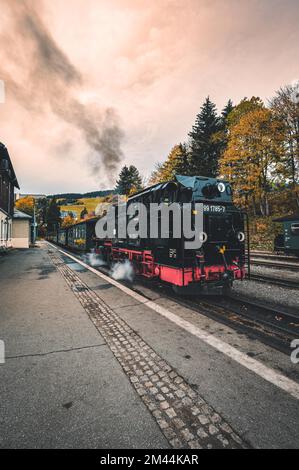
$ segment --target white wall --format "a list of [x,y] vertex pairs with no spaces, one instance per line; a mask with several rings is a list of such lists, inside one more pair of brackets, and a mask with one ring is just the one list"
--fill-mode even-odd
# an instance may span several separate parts
[[28,220],[18,219],[14,219],[13,221],[12,234],[12,244],[14,248],[29,248],[30,228],[30,221]]
[[10,217],[8,220],[8,225],[6,222],[7,216],[0,208],[0,247],[4,247],[8,248],[12,247],[12,220]]

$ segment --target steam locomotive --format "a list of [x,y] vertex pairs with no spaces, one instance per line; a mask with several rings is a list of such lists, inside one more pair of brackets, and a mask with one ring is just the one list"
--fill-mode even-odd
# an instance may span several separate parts
[[[126,206],[131,215],[129,218],[136,220],[138,216],[134,212],[134,207],[140,203],[147,208],[153,203],[169,206],[176,202],[182,211],[185,204],[192,208],[191,223],[194,229],[194,220],[197,204],[202,202],[204,239],[200,248],[191,249],[186,247],[186,238],[182,230],[180,238],[173,236],[174,227],[171,216],[169,222],[169,232],[167,237],[161,236],[161,214],[159,218],[159,231],[155,238],[149,237],[149,227],[145,237],[138,237],[129,235],[120,236],[117,224],[113,236],[100,238],[96,236],[96,230],[97,218],[81,222],[66,230],[60,230],[50,238],[54,242],[79,251],[83,251],[92,249],[104,258],[108,264],[123,262],[129,260],[137,274],[150,279],[157,279],[171,284],[176,293],[208,293],[217,290],[224,292],[228,291],[235,280],[243,280],[245,276],[246,244],[248,244],[248,222],[246,214],[237,208],[232,201],[232,190],[230,184],[222,180],[198,176],[188,176],[176,175],[173,181],[156,184],[129,197]],[[121,206],[115,205],[116,215]]]

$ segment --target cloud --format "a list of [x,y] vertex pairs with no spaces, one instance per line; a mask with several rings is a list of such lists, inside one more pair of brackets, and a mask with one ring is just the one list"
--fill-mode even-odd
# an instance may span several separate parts
[[6,82],[6,103],[0,106],[1,133],[0,138],[9,148],[23,191],[49,192],[82,191],[113,187],[118,169],[122,164],[135,164],[145,175],[149,175],[156,162],[165,159],[172,145],[185,139],[206,96],[210,95],[220,111],[230,97],[236,103],[245,96],[257,95],[267,100],[281,86],[298,77],[299,17],[298,0],[159,0],[44,0],[32,1],[0,0],[1,10],[0,41],[0,78]]
[[[92,152],[84,163],[90,166],[93,173],[97,175],[104,169],[109,177],[113,176],[122,158],[121,144],[123,133],[119,126],[116,113],[112,108],[100,109],[80,102],[78,98],[80,91],[84,85],[81,73],[71,62],[67,56],[57,44],[38,14],[35,1],[26,1],[22,3],[17,0],[7,0],[6,4],[13,26],[12,32],[5,38],[9,40],[10,48],[6,48],[1,60],[0,75],[5,81],[8,90],[21,106],[32,113],[47,113],[49,109],[59,118],[82,132],[86,142]],[[21,47],[27,53],[22,62],[22,67],[10,74],[5,64],[10,64],[11,57],[16,58]]]

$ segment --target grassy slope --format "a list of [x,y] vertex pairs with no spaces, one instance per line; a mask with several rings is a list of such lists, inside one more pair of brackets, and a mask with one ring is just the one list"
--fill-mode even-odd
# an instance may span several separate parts
[[104,198],[98,197],[96,198],[84,198],[76,200],[81,203],[79,204],[81,205],[63,205],[59,208],[63,211],[69,211],[76,212],[78,217],[84,208],[85,206],[89,213],[95,210],[97,206],[102,200]]

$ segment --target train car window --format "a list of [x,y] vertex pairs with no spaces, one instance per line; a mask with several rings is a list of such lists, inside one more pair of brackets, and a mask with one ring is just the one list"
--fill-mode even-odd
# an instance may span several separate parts
[[299,223],[294,223],[292,224],[291,225],[291,232],[294,236],[295,235],[299,236]]

